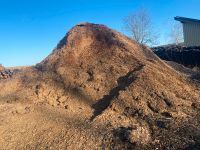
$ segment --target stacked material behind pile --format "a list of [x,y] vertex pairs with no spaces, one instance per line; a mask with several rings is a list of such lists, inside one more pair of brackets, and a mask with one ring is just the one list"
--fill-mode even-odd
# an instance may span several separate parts
[[162,46],[153,48],[154,53],[158,55],[161,59],[168,61],[173,61],[177,63],[181,64],[185,66],[193,68],[194,67],[200,67],[200,47],[185,47],[173,45],[168,45],[170,46]]

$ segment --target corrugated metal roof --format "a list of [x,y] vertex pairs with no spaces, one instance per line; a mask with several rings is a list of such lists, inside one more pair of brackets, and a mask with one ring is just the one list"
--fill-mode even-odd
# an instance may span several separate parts
[[178,16],[174,18],[174,19],[183,23],[188,23],[186,22],[195,23],[200,23],[200,20],[196,19],[188,18],[184,17],[180,17]]

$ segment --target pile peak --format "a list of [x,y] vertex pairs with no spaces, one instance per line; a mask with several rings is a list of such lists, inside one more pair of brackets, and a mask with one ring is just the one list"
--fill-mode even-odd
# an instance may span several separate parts
[[40,64],[43,66],[53,66],[54,63],[58,69],[58,65],[62,63],[70,65],[82,63],[80,61],[85,64],[93,64],[98,61],[103,61],[108,62],[113,59],[117,60],[120,59],[126,61],[129,59],[132,59],[132,61],[145,61],[149,57],[148,59],[155,59],[156,62],[161,60],[152,53],[147,47],[142,46],[120,33],[112,29],[111,29],[104,25],[84,22],[73,27],[64,37],[58,44],[52,53]]

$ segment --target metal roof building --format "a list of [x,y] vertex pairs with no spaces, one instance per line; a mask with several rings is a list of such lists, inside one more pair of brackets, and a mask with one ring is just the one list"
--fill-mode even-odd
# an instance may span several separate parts
[[185,46],[200,46],[200,20],[188,18],[182,17],[175,17],[174,19],[181,22],[183,25],[184,41]]

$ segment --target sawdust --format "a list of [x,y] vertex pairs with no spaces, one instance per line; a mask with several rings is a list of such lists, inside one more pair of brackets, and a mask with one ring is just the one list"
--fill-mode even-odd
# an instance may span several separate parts
[[[161,60],[150,50],[146,47],[140,45],[119,33],[102,25],[87,23],[81,23],[71,29],[59,43],[52,53],[43,61],[35,66],[14,70],[12,78],[0,81],[0,114],[1,118],[0,127],[0,149],[107,149],[181,149],[194,148],[198,147],[200,142],[199,113],[199,85],[186,76],[182,73],[177,71]],[[191,132],[186,132],[188,128]]]

